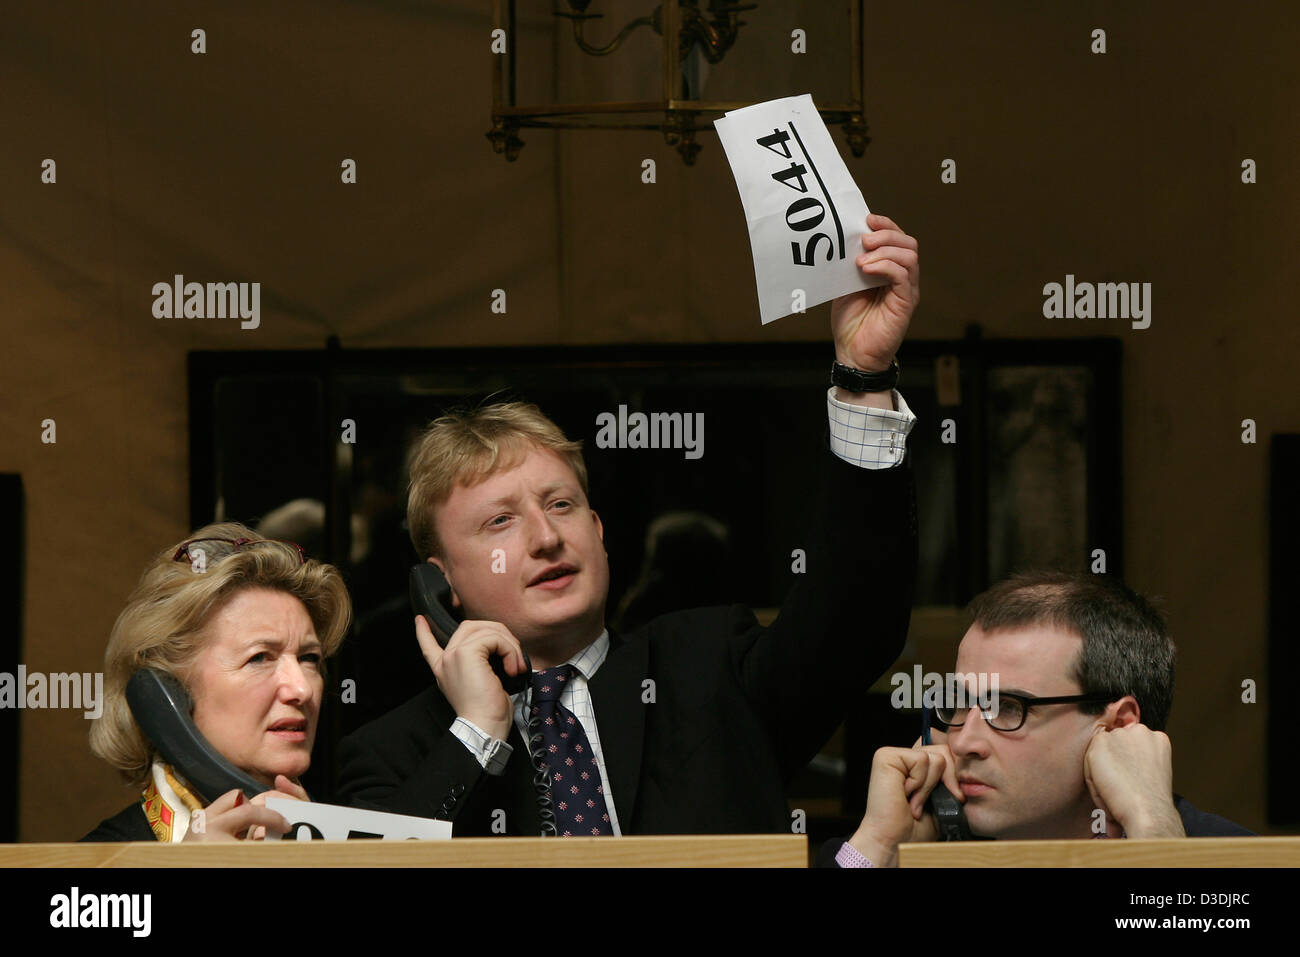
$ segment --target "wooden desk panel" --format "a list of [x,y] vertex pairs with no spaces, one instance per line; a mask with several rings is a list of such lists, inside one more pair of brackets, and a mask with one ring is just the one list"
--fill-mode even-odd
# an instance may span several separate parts
[[1244,838],[1196,838],[1144,840],[983,841],[905,844],[899,847],[899,862],[904,867],[1300,867],[1300,837],[1248,837]]
[[729,835],[725,836],[661,836],[609,838],[464,838],[445,841],[302,841],[160,845],[156,843],[79,844],[0,844],[0,867],[130,867],[135,868],[214,867],[806,867],[808,850],[805,835]]

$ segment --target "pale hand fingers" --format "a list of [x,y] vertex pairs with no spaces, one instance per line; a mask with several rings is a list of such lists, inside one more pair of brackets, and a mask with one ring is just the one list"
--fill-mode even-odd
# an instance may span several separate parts
[[517,638],[501,623],[488,621],[466,621],[453,637],[453,641],[460,637],[459,648],[468,653],[473,647],[485,659],[495,654],[501,657],[509,674],[521,674],[524,670],[522,648]]
[[310,797],[302,786],[283,775],[277,775],[275,781],[276,790],[283,796],[303,801],[310,802]]
[[913,750],[922,751],[932,751],[941,755],[945,760],[945,767],[943,773],[944,782],[959,800],[962,799],[956,774],[956,763],[947,745],[947,732],[937,728],[931,728],[931,744],[923,745],[921,736],[917,738],[911,746]]
[[196,811],[190,822],[190,827],[184,839],[188,841],[230,841],[242,839],[251,827],[271,828],[282,834],[288,831],[288,823],[280,814],[250,801],[237,806],[220,809],[219,803],[225,803],[219,799],[206,809]]
[[277,777],[277,787],[259,794],[252,799],[251,803],[260,806],[266,806],[267,799],[272,798],[309,802],[311,800],[303,789],[282,775]]
[[[929,750],[921,752],[924,758],[919,757],[909,770],[905,791],[908,793],[910,810],[914,819],[920,820],[925,810],[925,803],[934,788],[942,778],[946,765],[946,761],[942,754]],[[915,788],[907,787],[915,782]]]
[[945,762],[942,773],[943,782],[953,796],[961,803],[965,803],[965,796],[960,787],[956,770],[956,764],[945,742],[929,746],[944,756]]
[[[908,267],[890,258],[881,258],[865,263],[861,262],[857,263],[859,270],[866,275],[881,277],[889,281],[889,286],[882,288],[895,293],[901,288],[907,290],[909,297],[915,289],[915,284],[912,280]],[[880,292],[878,288],[866,292]]]
[[416,616],[415,621],[416,637],[424,657],[430,668],[434,669],[445,652],[434,636],[428,624],[423,616]]
[[[920,751],[938,756],[941,760],[940,775],[943,783],[959,802],[964,803],[966,798],[960,788],[956,770],[956,763],[946,743],[946,733],[933,728],[930,735],[934,743],[924,746],[919,736],[911,747],[915,751]],[[927,779],[927,787],[923,788],[924,798],[910,800],[914,817],[920,821],[921,815],[917,809],[926,800],[937,784]]]
[[888,246],[893,246],[914,251],[919,250],[919,243],[915,238],[897,229],[877,229],[870,232],[864,233],[860,239],[865,250],[873,250]]
[[1084,771],[1085,781],[1094,807],[1102,812],[1108,836],[1119,837],[1122,832],[1119,825],[1099,789],[1094,776],[1094,762],[1106,760],[1102,755],[1102,751],[1110,742],[1103,736],[1107,733],[1104,728],[1098,727],[1094,732],[1084,756]]
[[919,263],[918,253],[912,250],[894,246],[890,246],[871,251],[857,258],[856,263],[861,270],[878,263],[889,262],[899,265],[906,271],[916,269]]
[[[912,287],[910,299],[917,299],[915,286],[919,277],[919,245],[916,239],[908,235],[891,218],[877,214],[870,214],[867,218],[868,228],[874,231],[862,235],[862,244],[866,253],[857,258],[856,263],[863,272],[889,279],[892,286],[907,285]],[[896,263],[904,268],[889,267],[877,268],[884,261]]]
[[868,227],[874,230],[895,230],[903,233],[902,228],[894,221],[890,217],[875,213],[869,213],[866,220]]
[[223,794],[211,803],[205,810],[210,817],[222,814],[238,806],[243,800],[242,790],[236,788]]
[[234,839],[241,839],[252,828],[260,827],[266,829],[272,829],[281,834],[287,833],[289,829],[288,821],[280,813],[249,802],[224,814],[218,820],[209,816],[208,827],[209,831],[229,835]]
[[923,777],[923,772],[917,772],[915,782],[912,776],[918,757],[925,759],[925,753],[896,748],[881,748],[874,754],[868,788],[867,806],[860,830],[871,833],[883,845],[891,847],[906,839],[913,829],[914,821],[907,797]]
[[1088,789],[1094,807],[1102,810],[1108,818],[1110,817],[1109,810],[1099,792],[1092,777],[1087,761],[1085,759],[1085,782]]
[[212,827],[213,823],[218,823],[232,810],[239,806],[243,800],[243,792],[237,788],[222,794],[205,808],[198,809],[192,815],[188,829],[183,840],[189,842],[229,839],[234,839],[232,835],[223,834]]

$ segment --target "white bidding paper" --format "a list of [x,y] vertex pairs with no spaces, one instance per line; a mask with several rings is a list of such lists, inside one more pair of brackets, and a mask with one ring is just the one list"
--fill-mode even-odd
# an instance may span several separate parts
[[750,233],[762,324],[846,294],[889,283],[887,279],[863,277],[855,261],[864,252],[860,238],[869,231],[865,221],[869,211],[810,96],[806,94],[765,102],[728,113],[714,122],[737,184]]
[[[282,814],[291,826],[285,840],[343,840],[363,838],[391,840],[419,839],[424,840],[450,839],[452,835],[451,823],[446,821],[281,798],[267,798],[266,807]],[[267,829],[266,840],[279,840],[282,836]]]

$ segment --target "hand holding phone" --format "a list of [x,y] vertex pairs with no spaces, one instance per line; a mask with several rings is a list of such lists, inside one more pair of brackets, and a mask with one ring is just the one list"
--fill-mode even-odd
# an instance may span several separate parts
[[960,793],[952,758],[945,745],[921,746],[912,748],[880,748],[873,758],[866,812],[860,827],[849,843],[878,867],[897,866],[897,848],[899,844],[937,840],[939,833],[934,816],[928,811],[927,802],[934,790],[945,784],[955,793]]
[[[463,622],[458,612],[453,606],[451,587],[439,567],[426,561],[411,568],[409,579],[409,597],[414,614],[424,618],[438,646],[445,650]],[[532,668],[527,653],[521,650],[524,666],[523,672],[507,672],[502,652],[488,657],[489,665],[508,695],[520,693],[527,688]],[[518,643],[506,628],[505,633],[517,647]],[[430,659],[429,651],[425,650],[426,661]]]
[[[954,794],[962,794],[959,787],[954,793],[943,782],[934,788],[929,800],[929,809],[935,820],[938,831],[938,841],[972,840],[973,836],[960,802]],[[921,736],[917,744],[923,746],[932,745],[932,711],[928,707],[923,710]],[[940,731],[941,739],[938,744],[946,744],[946,732]],[[949,763],[953,764],[950,752],[948,756]]]
[[424,655],[444,695],[458,716],[464,718],[494,737],[504,740],[509,735],[513,709],[509,695],[491,665],[493,657],[500,661],[507,677],[528,677],[529,666],[518,640],[500,622],[470,621],[460,623],[444,649],[421,615],[415,619],[417,637]]

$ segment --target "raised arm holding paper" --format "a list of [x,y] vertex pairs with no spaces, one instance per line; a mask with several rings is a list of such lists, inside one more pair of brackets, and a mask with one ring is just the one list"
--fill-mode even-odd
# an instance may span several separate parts
[[[663,616],[623,636],[604,625],[609,574],[600,519],[587,500],[586,472],[579,449],[534,407],[515,402],[451,414],[432,423],[412,458],[408,519],[418,552],[445,572],[455,608],[465,619],[443,649],[419,618],[416,632],[436,681],[427,691],[342,742],[341,793],[358,806],[452,820],[455,835],[736,833],[789,831],[784,785],[807,763],[901,649],[909,617],[916,562],[914,491],[904,457],[913,415],[887,384],[876,394],[829,388],[830,453],[807,467],[824,474],[816,521],[808,530],[807,567],[769,628],[740,606],[697,609]],[[880,382],[889,372],[917,301],[917,243],[887,218],[874,217],[857,259],[857,290],[833,304],[832,329],[838,382]],[[525,691],[509,697],[489,666],[490,656],[501,656],[510,675],[524,669],[523,650],[535,670]]]

